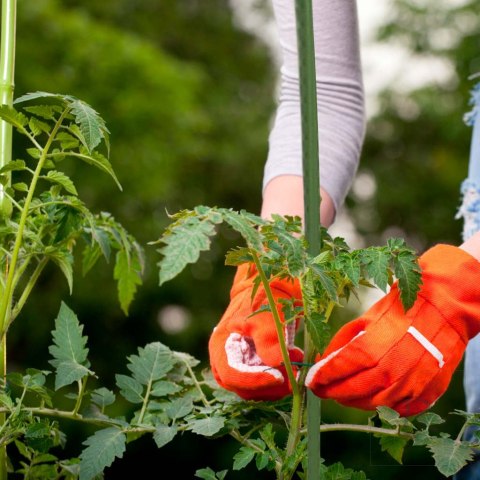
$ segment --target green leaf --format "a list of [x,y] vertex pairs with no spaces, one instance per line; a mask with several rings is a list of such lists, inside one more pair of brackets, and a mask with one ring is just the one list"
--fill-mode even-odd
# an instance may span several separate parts
[[69,287],[70,294],[72,293],[73,287],[73,262],[74,260],[72,255],[69,251],[61,250],[55,250],[48,253],[48,257],[52,259],[57,265],[60,268],[66,279]]
[[218,416],[213,416],[211,417],[205,418],[191,421],[190,424],[189,429],[195,433],[203,436],[210,437],[214,435],[224,427],[225,423],[225,418]]
[[392,409],[388,407],[384,406],[380,406],[376,409],[379,415],[380,419],[390,425],[404,427],[413,428],[413,424],[406,418],[400,417],[399,413]]
[[117,280],[118,295],[121,307],[126,316],[128,314],[128,310],[137,290],[137,286],[142,284],[141,278],[142,268],[138,257],[129,255],[127,251],[121,250],[117,252],[114,270],[114,279]]
[[119,429],[112,427],[97,431],[94,435],[89,437],[83,444],[88,447],[82,451],[80,458],[80,480],[91,480],[103,472],[105,468],[111,465],[116,458],[122,458],[126,448],[126,435]]
[[110,163],[107,158],[98,152],[87,152],[82,147],[80,153],[72,152],[68,152],[68,155],[79,159],[99,169],[105,173],[109,174],[113,179],[117,185],[122,192],[122,187]]
[[22,182],[20,182],[12,184],[12,188],[18,191],[23,192],[28,192],[28,186],[26,183]]
[[24,108],[24,110],[32,114],[48,120],[54,120],[55,118],[55,110],[52,106],[48,105],[34,105],[32,106],[28,106]]
[[92,107],[86,103],[75,98],[70,104],[72,114],[75,116],[75,121],[79,126],[90,152],[92,152],[97,147],[108,132],[105,125],[104,121]]
[[427,448],[432,452],[436,467],[445,476],[449,477],[457,472],[470,461],[473,459],[474,454],[474,450],[466,443],[449,438],[431,437]]
[[161,240],[167,245],[158,251],[165,257],[158,264],[160,270],[159,281],[160,285],[173,278],[183,271],[187,264],[194,263],[198,260],[201,252],[209,249],[211,243],[210,239],[216,232],[215,225],[208,221],[201,221],[196,217],[189,217],[172,228],[172,231],[163,236]]
[[[82,336],[83,326],[79,324],[77,317],[71,309],[62,301],[59,313],[55,321],[55,328],[52,334],[54,345],[49,346],[49,351],[53,358],[50,363],[57,369],[55,383],[57,388],[61,388],[57,385],[63,386],[80,379],[92,372],[88,371],[89,363],[87,359],[88,351],[86,347],[87,337]],[[73,369],[74,375],[70,374],[68,369]]]
[[167,381],[159,381],[155,382],[151,391],[151,395],[160,397],[170,395],[178,392],[183,389],[181,386],[175,383]]
[[100,407],[103,412],[105,407],[110,405],[115,402],[115,396],[113,392],[104,387],[101,387],[91,392],[91,401],[95,404]]
[[242,236],[248,245],[258,251],[262,251],[263,247],[260,234],[257,229],[253,227],[249,218],[237,212],[230,210],[221,208],[217,210],[222,214],[223,220],[227,223]]
[[6,173],[10,171],[18,171],[25,170],[26,166],[25,161],[21,160],[12,160],[5,165],[1,168],[0,169],[0,174]]
[[180,397],[169,404],[165,410],[166,414],[173,420],[184,417],[192,412],[194,406],[191,398],[185,397]]
[[88,368],[73,361],[62,361],[57,365],[56,369],[55,386],[55,390],[57,390],[64,386],[69,385],[80,380],[84,377],[92,373]]
[[255,451],[248,447],[242,446],[239,451],[234,455],[233,460],[234,458],[233,470],[240,470],[246,467],[253,459],[255,455]]
[[390,257],[389,253],[382,247],[370,247],[360,252],[361,261],[366,268],[367,274],[382,291],[386,292],[388,284],[389,277],[388,273]]
[[436,414],[432,412],[426,412],[419,415],[414,419],[417,421],[424,424],[426,427],[427,432],[431,425],[441,424],[445,422],[445,420],[437,414]]
[[51,125],[40,120],[35,117],[30,117],[29,122],[29,128],[31,131],[34,137],[39,135],[42,133],[49,133],[51,130]]
[[73,149],[78,147],[80,143],[79,139],[72,135],[66,132],[58,132],[55,138],[55,141],[59,141],[61,149],[64,150]]
[[172,426],[162,425],[158,425],[153,433],[153,437],[156,444],[158,448],[162,447],[171,441],[172,441],[178,432],[178,428],[174,425]]
[[55,170],[51,170],[45,175],[41,176],[41,178],[60,185],[69,193],[73,195],[77,195],[78,193],[75,186],[70,178],[62,172]]
[[335,262],[336,268],[346,275],[351,282],[354,286],[358,286],[360,278],[361,272],[359,261],[357,256],[355,255],[342,252],[335,257]]
[[388,452],[398,463],[402,464],[402,458],[405,447],[409,440],[401,437],[388,435],[389,436],[381,436],[380,440],[380,444],[382,451]]
[[6,105],[0,105],[0,118],[5,121],[9,123],[15,127],[21,132],[25,133],[26,131],[24,127],[28,124],[28,119],[23,113],[19,112],[14,108],[10,106]]
[[144,385],[148,385],[162,378],[173,368],[175,361],[172,351],[160,342],[154,342],[147,345],[143,348],[138,348],[139,355],[132,355],[128,357],[130,363],[126,366],[133,373],[133,377],[139,382]]
[[332,279],[324,269],[321,265],[311,264],[311,270],[314,274],[314,280],[320,284],[327,294],[330,299],[335,300],[337,299],[337,293],[335,285]]
[[330,339],[331,333],[331,328],[329,324],[325,322],[325,317],[317,312],[313,312],[309,317],[305,317],[306,327],[316,348],[319,352],[323,352],[327,345]]
[[223,480],[228,472],[228,470],[223,470],[215,473],[210,467],[208,467],[203,469],[199,469],[195,472],[195,476],[202,479],[207,480]]
[[140,382],[131,377],[124,375],[120,374],[116,374],[115,377],[117,386],[119,387],[121,395],[127,400],[132,403],[143,403],[143,398],[142,394],[143,392],[143,388]]
[[415,255],[409,251],[402,251],[394,259],[394,272],[399,281],[400,297],[405,310],[408,310],[414,303],[418,292],[422,283],[421,276],[421,269]]

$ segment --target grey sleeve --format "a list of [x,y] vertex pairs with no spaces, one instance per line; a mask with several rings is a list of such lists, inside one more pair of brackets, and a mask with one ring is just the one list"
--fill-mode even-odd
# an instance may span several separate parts
[[[364,97],[360,55],[357,13],[355,0],[313,0],[313,9],[319,137],[320,184],[331,196],[337,211],[344,201],[357,170],[365,129]],[[302,163],[300,101],[294,0],[272,0],[274,9],[282,57],[280,93],[276,114],[269,138],[269,151],[264,171],[263,189],[273,177],[288,174],[303,176]]]

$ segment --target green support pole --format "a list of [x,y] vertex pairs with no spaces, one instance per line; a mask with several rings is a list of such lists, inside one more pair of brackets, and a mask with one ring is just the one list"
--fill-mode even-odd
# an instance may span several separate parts
[[[0,47],[0,104],[12,106],[13,102],[14,88],[15,41],[16,35],[16,0],[2,0],[2,7]],[[11,161],[12,155],[12,125],[2,120],[0,123],[0,168],[6,165]],[[0,217],[10,216],[11,212],[11,203],[5,192],[5,186],[0,183]],[[3,334],[0,340],[0,371],[3,378],[5,377],[7,369],[7,355],[6,334]],[[0,447],[0,480],[6,480],[8,475],[7,470],[7,455],[5,447]],[[5,422],[5,414],[0,414],[0,426]],[[2,324],[0,330],[3,331],[5,324],[4,319],[0,319]],[[8,272],[1,272],[0,274],[8,274]],[[0,292],[0,298],[5,296]],[[9,301],[3,297],[3,301]]]
[[[296,16],[301,106],[302,150],[304,198],[304,229],[310,255],[317,255],[321,248],[320,221],[320,200],[318,125],[315,62],[312,4],[311,0],[296,0]],[[321,409],[320,399],[308,389],[307,394],[307,425],[308,449],[307,480],[318,480],[320,467],[320,431]],[[305,353],[311,351],[311,340],[307,332],[305,332]]]

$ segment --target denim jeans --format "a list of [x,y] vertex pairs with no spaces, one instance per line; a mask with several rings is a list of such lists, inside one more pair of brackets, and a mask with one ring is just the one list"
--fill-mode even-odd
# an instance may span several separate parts
[[[464,387],[466,398],[466,408],[468,412],[480,412],[480,378],[478,372],[480,364],[480,335],[478,335],[468,342],[465,354],[464,369]],[[454,480],[480,480],[480,451],[475,459],[471,462],[453,477]],[[474,433],[478,428],[476,426],[466,430],[464,437],[465,440],[476,440]]]

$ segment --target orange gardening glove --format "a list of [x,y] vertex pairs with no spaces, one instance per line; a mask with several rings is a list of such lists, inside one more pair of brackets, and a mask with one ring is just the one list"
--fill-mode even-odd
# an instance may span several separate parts
[[[234,392],[244,399],[251,400],[278,400],[291,393],[291,389],[283,363],[277,332],[272,314],[266,311],[249,316],[268,302],[264,288],[260,284],[252,300],[253,283],[257,272],[253,264],[243,264],[237,268],[230,294],[230,303],[219,323],[215,328],[209,340],[209,348],[210,362],[213,374],[219,385],[226,389]],[[275,279],[270,284],[273,295],[276,301],[281,298],[290,298],[301,299],[301,292],[298,281],[279,280]],[[284,326],[284,333],[291,360],[301,362],[303,358],[303,352],[293,344],[297,324],[290,323]],[[278,312],[283,323],[284,318],[281,306],[277,303]]]
[[403,416],[415,415],[429,408],[447,389],[454,371],[461,360],[468,341],[480,331],[480,262],[461,249],[447,245],[437,245],[418,258],[422,269],[422,285],[413,307],[405,313],[399,297],[399,290],[395,284],[391,291],[359,318],[347,324],[339,330],[318,362],[309,370],[305,384],[319,397],[333,399],[344,405],[372,411],[378,406],[388,406]]

